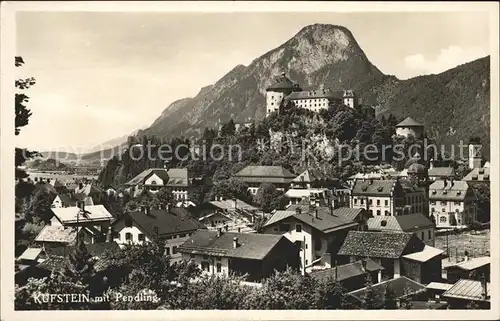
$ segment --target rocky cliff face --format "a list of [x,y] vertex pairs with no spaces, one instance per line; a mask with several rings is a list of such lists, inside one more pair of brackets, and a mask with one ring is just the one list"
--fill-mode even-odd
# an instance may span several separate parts
[[248,66],[238,65],[214,84],[203,88],[195,97],[178,100],[170,105],[150,127],[140,132],[139,135],[157,135],[163,137],[169,137],[181,135],[189,136],[201,133],[205,127],[213,128],[233,117],[236,122],[260,120],[265,116],[265,90],[277,76],[284,72],[304,89],[312,89],[320,87],[336,89],[354,89],[365,105],[376,105],[381,113],[392,113],[401,117],[410,116],[426,125],[426,129],[441,142],[455,143],[461,140],[467,140],[469,135],[479,135],[489,148],[489,57],[454,68],[442,74],[417,77],[407,80],[399,80],[395,77],[385,75],[372,65],[348,29],[340,26],[316,24],[305,27],[287,42],[256,59]]
[[304,28],[286,43],[256,59],[248,66],[239,65],[232,70],[212,86],[206,87],[194,98],[180,100],[175,102],[165,110],[160,118],[155,121],[149,129],[145,130],[141,134],[166,136],[183,134],[188,135],[199,131],[206,127],[213,127],[232,118],[238,121],[261,120],[265,114],[265,89],[271,84],[275,77],[284,72],[293,80],[300,83],[303,88],[314,88],[322,86],[338,89],[349,88],[357,89],[361,80],[381,78],[385,77],[376,67],[371,64],[357,43],[350,31],[343,27],[337,26],[316,24]]

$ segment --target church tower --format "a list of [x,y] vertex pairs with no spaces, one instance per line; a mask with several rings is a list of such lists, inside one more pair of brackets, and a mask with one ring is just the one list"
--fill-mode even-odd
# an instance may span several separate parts
[[469,169],[479,168],[481,167],[482,159],[482,152],[481,154],[482,145],[479,140],[471,140],[469,143]]

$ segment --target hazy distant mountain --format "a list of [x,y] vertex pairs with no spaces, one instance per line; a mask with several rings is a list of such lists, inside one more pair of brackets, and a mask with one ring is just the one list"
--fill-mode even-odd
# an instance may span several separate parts
[[89,154],[101,151],[104,149],[112,148],[111,147],[120,145],[126,142],[129,136],[134,136],[140,131],[139,129],[129,134],[106,141],[101,144],[94,147],[89,150],[87,154]]
[[138,135],[157,135],[163,137],[171,137],[177,135],[189,136],[200,132],[206,127],[213,127],[232,118],[236,121],[261,120],[265,115],[265,90],[282,71],[306,90],[322,86],[334,89],[354,89],[364,104],[376,105],[382,114],[389,112],[401,117],[409,116],[423,123],[428,131],[441,142],[456,143],[461,140],[465,141],[472,135],[478,135],[489,148],[489,56],[457,67],[437,75],[421,76],[406,80],[400,80],[393,76],[385,75],[369,61],[349,30],[341,26],[316,24],[305,27],[287,42],[256,59],[248,66],[238,65],[213,85],[205,87],[194,97],[182,99],[172,103],[150,127],[140,131]]

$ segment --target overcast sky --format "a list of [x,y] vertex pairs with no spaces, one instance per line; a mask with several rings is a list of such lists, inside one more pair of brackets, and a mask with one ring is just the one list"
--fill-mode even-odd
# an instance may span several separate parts
[[34,76],[38,83],[29,90],[30,104],[33,114],[28,125],[16,139],[19,145],[40,150],[53,150],[68,147],[89,148],[151,124],[170,103],[178,99],[196,95],[201,87],[212,84],[238,64],[248,65],[253,59],[278,46],[293,36],[304,26],[315,23],[328,23],[342,25],[350,29],[371,62],[383,72],[404,79],[424,74],[439,73],[455,66],[490,54],[489,45],[488,16],[483,13],[257,13],[216,14],[169,13],[24,12],[17,15],[17,55],[23,56],[26,65],[18,70],[20,76]]

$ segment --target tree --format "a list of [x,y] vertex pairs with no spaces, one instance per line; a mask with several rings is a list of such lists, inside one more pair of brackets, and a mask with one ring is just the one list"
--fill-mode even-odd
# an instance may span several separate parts
[[248,190],[248,186],[243,182],[239,180],[234,178],[229,178],[231,179],[223,180],[218,182],[213,186],[211,191],[208,195],[208,200],[213,200],[217,197],[222,197],[226,199],[230,199],[234,198],[239,199],[248,203],[252,202],[252,197]]
[[173,197],[172,189],[168,187],[162,187],[155,196],[158,201],[159,206],[173,205],[175,202],[174,195]]
[[[15,135],[19,135],[21,128],[28,125],[29,119],[32,113],[25,104],[29,101],[29,97],[25,93],[20,92],[15,94]],[[28,177],[25,171],[19,168],[21,166],[25,163],[25,161],[37,155],[37,152],[28,151],[27,149],[15,148],[15,179],[23,179]],[[15,87],[20,90],[26,90],[36,83],[34,77],[23,79],[17,79],[15,82]],[[21,67],[24,63],[23,58],[19,56],[15,56],[15,67]]]
[[273,184],[267,183],[262,183],[259,188],[255,196],[254,202],[261,207],[264,212],[270,212],[276,209],[280,209],[284,207],[288,203],[288,199],[284,195],[283,191],[278,191]]
[[384,309],[397,309],[397,305],[395,292],[388,286],[387,286],[385,290],[384,299]]
[[228,123],[224,124],[221,128],[220,133],[221,137],[225,137],[232,136],[235,134],[235,124],[233,120],[234,119],[230,119]]
[[371,277],[367,274],[365,285],[366,286],[365,293],[363,298],[362,307],[364,309],[376,309],[378,308],[377,301],[374,290],[373,290]]

